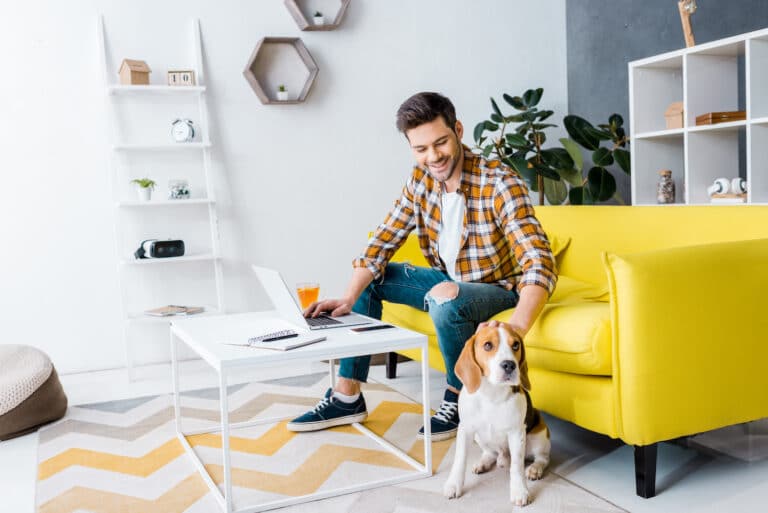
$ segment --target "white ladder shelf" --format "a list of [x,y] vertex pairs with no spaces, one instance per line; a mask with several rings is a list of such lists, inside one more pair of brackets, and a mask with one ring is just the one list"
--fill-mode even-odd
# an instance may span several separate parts
[[[118,155],[128,152],[197,152],[201,155],[206,197],[181,200],[132,201],[114,197],[115,208],[114,239],[118,257],[117,268],[121,297],[123,327],[122,334],[125,351],[126,366],[129,380],[134,380],[134,352],[129,330],[133,324],[154,324],[168,325],[170,318],[149,316],[140,311],[130,311],[125,273],[128,268],[152,269],[165,265],[170,273],[183,268],[186,262],[209,262],[215,285],[215,305],[206,305],[206,311],[195,316],[225,313],[222,286],[223,278],[218,225],[217,205],[214,186],[212,179],[210,130],[202,52],[200,23],[198,19],[193,19],[190,28],[190,44],[194,50],[196,86],[138,85],[122,85],[115,83],[116,73],[109,69],[103,16],[99,16],[98,31],[108,117],[112,139],[109,160],[110,186],[115,196],[119,189],[115,184],[120,167],[117,161]],[[207,208],[210,248],[204,252],[186,254],[181,257],[162,259],[132,260],[121,243],[122,230],[121,221],[122,214],[126,212],[157,212],[166,208],[177,209],[194,209]],[[140,144],[117,140],[118,128],[115,99],[128,97],[137,103],[147,99],[168,98],[191,98],[197,102],[197,112],[199,123],[195,129],[202,134],[201,141],[182,143],[155,141]],[[162,306],[157,304],[147,304],[146,309]]]

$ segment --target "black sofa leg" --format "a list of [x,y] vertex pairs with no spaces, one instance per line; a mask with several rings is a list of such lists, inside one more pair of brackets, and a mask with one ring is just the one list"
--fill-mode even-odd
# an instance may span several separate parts
[[651,498],[655,496],[656,467],[657,465],[657,443],[645,446],[634,446],[634,452],[635,468],[636,490],[637,495],[644,498]]
[[386,356],[386,376],[388,379],[392,379],[396,378],[396,373],[398,358],[398,354],[395,352],[388,352]]

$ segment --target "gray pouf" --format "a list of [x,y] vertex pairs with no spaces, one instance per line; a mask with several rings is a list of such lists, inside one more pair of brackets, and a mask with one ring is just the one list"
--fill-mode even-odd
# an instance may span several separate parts
[[67,408],[67,398],[64,392],[53,364],[47,355],[34,347],[21,345],[5,345],[0,345],[0,440],[5,440],[26,434],[45,424],[63,417]]

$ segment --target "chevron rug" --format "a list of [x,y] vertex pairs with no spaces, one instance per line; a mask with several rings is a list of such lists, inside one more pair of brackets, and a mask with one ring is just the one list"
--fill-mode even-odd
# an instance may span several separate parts
[[[134,399],[72,407],[63,420],[40,431],[38,456],[37,509],[38,513],[134,513],[214,512],[219,510],[216,502],[175,435],[172,395],[161,395]],[[320,432],[296,434],[288,431],[283,422],[233,430],[230,435],[235,508],[321,491],[412,472],[413,468],[349,425]],[[327,373],[232,386],[228,391],[231,422],[294,416],[315,405],[327,387]],[[372,383],[363,388],[369,412],[366,427],[408,453],[418,461],[423,461],[423,444],[414,436],[421,425],[421,407],[386,386]],[[219,417],[218,388],[181,394],[184,431],[217,426]],[[188,437],[190,443],[218,485],[224,480],[219,435],[205,434]],[[453,442],[433,443],[434,468],[439,467]]]

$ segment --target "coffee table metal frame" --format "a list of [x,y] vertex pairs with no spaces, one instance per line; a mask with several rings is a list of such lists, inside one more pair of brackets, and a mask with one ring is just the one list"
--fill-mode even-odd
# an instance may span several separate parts
[[[346,329],[326,330],[327,341],[288,351],[273,351],[238,348],[228,349],[230,357],[222,358],[216,342],[196,340],[195,329],[206,324],[226,322],[229,317],[232,323],[247,323],[249,319],[264,319],[267,314],[261,313],[239,314],[175,321],[171,323],[170,336],[175,422],[177,436],[224,513],[251,513],[273,509],[428,477],[432,475],[432,461],[429,398],[429,372],[426,336],[403,329],[370,332],[374,337],[350,334]],[[230,448],[230,430],[282,421],[286,418],[271,418],[230,424],[227,391],[228,371],[245,366],[255,367],[306,361],[329,360],[331,387],[335,381],[335,360],[344,357],[359,356],[413,348],[421,349],[422,397],[424,436],[424,465],[418,462],[402,450],[359,423],[351,424],[359,431],[413,467],[415,471],[402,475],[300,496],[285,498],[235,509],[232,491]],[[220,398],[220,426],[216,428],[184,431],[182,426],[179,381],[178,342],[188,346],[217,372]],[[223,492],[215,483],[189,442],[186,436],[221,432],[224,476]],[[242,352],[242,358],[232,357],[232,349]]]

